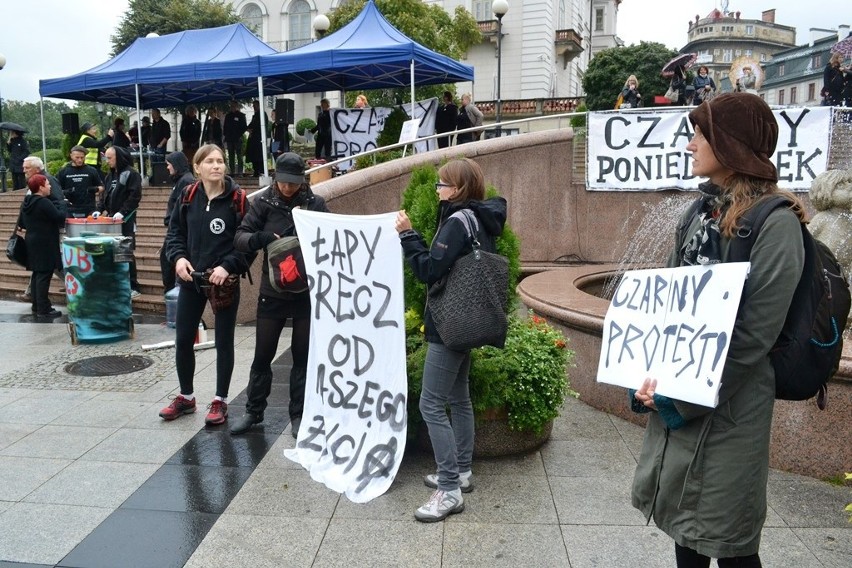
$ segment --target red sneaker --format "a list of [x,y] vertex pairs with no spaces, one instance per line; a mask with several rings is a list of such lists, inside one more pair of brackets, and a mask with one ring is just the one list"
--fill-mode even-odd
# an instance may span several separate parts
[[179,394],[173,398],[170,404],[159,412],[160,417],[166,420],[173,420],[185,414],[195,413],[196,409],[196,403],[195,399],[190,400]]
[[208,413],[205,419],[205,423],[208,425],[217,425],[222,424],[226,421],[228,413],[228,406],[226,402],[215,398],[208,407],[209,409]]

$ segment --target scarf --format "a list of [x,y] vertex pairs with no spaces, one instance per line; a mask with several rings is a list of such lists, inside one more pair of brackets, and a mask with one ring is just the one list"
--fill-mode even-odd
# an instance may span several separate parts
[[700,222],[697,230],[690,239],[686,240],[681,250],[680,266],[716,264],[721,262],[721,234],[719,228],[719,220],[723,210],[729,203],[730,199],[728,195],[722,194],[719,187],[707,182],[698,186],[702,193],[703,202],[697,213]]

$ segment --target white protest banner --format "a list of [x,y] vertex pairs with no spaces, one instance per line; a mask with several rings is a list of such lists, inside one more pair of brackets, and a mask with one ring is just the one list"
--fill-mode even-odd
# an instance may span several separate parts
[[402,259],[398,235],[394,228],[396,213],[369,216],[339,215],[294,209],[293,215],[305,262],[311,297],[311,334],[303,417],[295,449],[284,450],[285,456],[306,468],[313,479],[359,503],[367,502],[385,492],[396,475],[405,449],[407,426],[407,378],[406,374]]
[[[376,140],[392,110],[384,107],[367,107],[369,108],[331,109],[332,129],[332,155],[338,158],[354,155],[377,147]],[[414,117],[411,116],[411,104],[406,104],[401,107],[411,118],[421,120],[417,131],[418,137],[435,134],[434,126],[437,113],[438,101],[435,97],[422,101],[416,101],[414,107]],[[438,144],[433,140],[428,143],[418,143],[414,146],[418,152],[436,148]],[[351,161],[340,165],[340,169],[345,171],[351,167]]]
[[[694,132],[688,118],[688,110],[649,110],[590,112],[588,124],[588,138],[587,185],[589,190],[644,191],[677,188],[695,190],[704,179],[692,177],[691,154],[685,149]],[[780,187],[791,190],[808,191],[815,177],[826,170],[831,111],[829,107],[798,107],[773,109],[779,128],[779,136],[775,154],[771,158],[778,170]]]
[[750,264],[746,262],[630,271],[625,272],[618,285],[605,318],[597,381],[629,388],[638,389],[647,377],[658,380],[656,392],[667,397],[711,407],[716,407],[720,381],[743,288]]

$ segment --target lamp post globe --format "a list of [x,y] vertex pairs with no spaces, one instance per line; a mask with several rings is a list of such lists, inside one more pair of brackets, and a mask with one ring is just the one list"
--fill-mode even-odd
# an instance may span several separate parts
[[7,61],[5,56],[2,54],[0,54],[0,70],[1,70],[5,67],[6,61]]
[[507,0],[495,0],[492,4],[492,10],[497,19],[498,24],[497,29],[497,83],[496,122],[498,126],[495,133],[498,137],[502,134],[499,126],[501,119],[502,102],[501,97],[502,35],[502,19],[509,10],[509,5]]
[[147,38],[153,38],[160,37],[158,33],[154,32],[150,32],[144,37]]
[[313,27],[317,34],[320,39],[323,37],[330,27],[330,22],[327,16],[323,14],[319,14],[314,20]]

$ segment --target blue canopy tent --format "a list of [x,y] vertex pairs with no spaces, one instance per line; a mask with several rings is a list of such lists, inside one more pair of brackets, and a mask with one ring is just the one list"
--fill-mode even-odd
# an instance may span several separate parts
[[277,53],[241,23],[215,28],[192,30],[154,37],[139,38],[114,58],[92,69],[69,77],[41,80],[39,87],[41,97],[49,97],[100,102],[132,107],[151,108],[162,106],[174,106],[235,98],[242,99],[257,96],[257,80],[260,75],[258,56]]
[[[40,96],[90,101],[135,107],[140,114],[142,109],[263,96],[258,57],[276,53],[275,49],[263,42],[241,23],[227,26],[179,32],[162,36],[139,38],[114,58],[92,69],[69,77],[41,80],[39,84]],[[269,94],[283,93],[273,86]]]
[[314,92],[325,90],[338,90],[347,91],[398,87],[410,85],[412,104],[414,99],[414,86],[474,80],[474,68],[431,50],[410,39],[387,21],[376,6],[373,0],[369,0],[358,16],[342,28],[319,40],[290,51],[260,57],[260,70],[266,85],[286,89],[288,93]]

